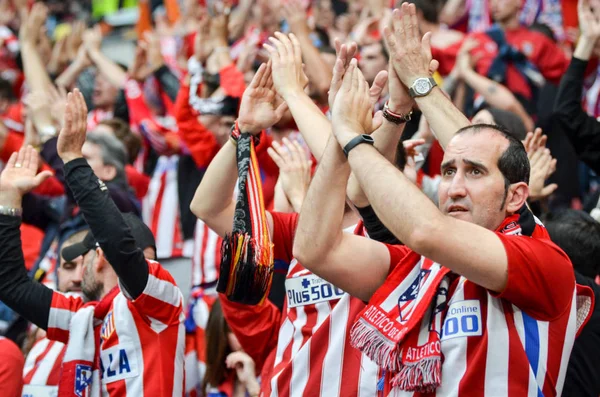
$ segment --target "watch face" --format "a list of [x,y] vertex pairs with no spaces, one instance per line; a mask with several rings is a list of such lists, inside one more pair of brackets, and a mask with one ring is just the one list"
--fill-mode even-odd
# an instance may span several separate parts
[[414,88],[415,92],[419,95],[423,95],[428,93],[431,88],[431,84],[428,79],[421,78],[416,80],[414,84]]

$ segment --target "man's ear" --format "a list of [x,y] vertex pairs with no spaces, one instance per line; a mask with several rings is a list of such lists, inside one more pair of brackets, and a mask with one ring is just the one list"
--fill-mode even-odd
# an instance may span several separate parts
[[103,251],[100,247],[96,247],[96,257],[94,265],[97,273],[98,272],[99,273],[103,271],[105,267],[109,265],[104,255]]
[[526,202],[529,195],[529,189],[527,184],[523,182],[518,182],[510,185],[509,190],[507,197],[506,207],[506,211],[512,214],[517,212]]

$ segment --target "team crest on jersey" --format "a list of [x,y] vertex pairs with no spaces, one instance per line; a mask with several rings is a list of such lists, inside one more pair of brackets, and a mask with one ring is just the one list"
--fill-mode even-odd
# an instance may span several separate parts
[[110,337],[115,330],[114,316],[113,311],[110,311],[106,317],[105,317],[101,330],[101,338],[104,342],[105,341]]
[[89,390],[92,380],[92,369],[90,365],[80,364],[76,364],[76,373],[74,391],[75,395],[79,397],[87,397],[90,395]]
[[407,321],[415,305],[416,299],[421,287],[428,277],[431,271],[427,269],[421,269],[418,276],[414,280],[411,284],[399,297],[398,302],[400,322],[404,322]]
[[533,44],[530,42],[524,42],[522,45],[522,52],[528,57],[532,55],[533,51]]

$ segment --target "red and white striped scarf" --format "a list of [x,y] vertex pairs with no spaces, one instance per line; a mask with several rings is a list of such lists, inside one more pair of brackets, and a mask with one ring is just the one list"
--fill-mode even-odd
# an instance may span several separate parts
[[100,326],[111,308],[113,300],[120,291],[118,287],[114,287],[100,302],[90,302],[77,311],[71,320],[69,328],[69,339],[64,358],[58,393],[58,397],[95,397],[101,395],[100,372],[99,362]]
[[[402,390],[427,393],[432,392],[441,384],[442,366],[441,332],[445,313],[449,282],[451,276],[450,270],[416,253],[411,251],[403,261],[402,265],[396,266],[384,283],[375,293],[362,313],[358,315],[351,331],[351,344],[365,354],[383,368],[395,374],[392,379],[392,386]],[[519,216],[513,215],[505,220],[497,231],[501,233],[512,234],[521,229],[518,222]]]

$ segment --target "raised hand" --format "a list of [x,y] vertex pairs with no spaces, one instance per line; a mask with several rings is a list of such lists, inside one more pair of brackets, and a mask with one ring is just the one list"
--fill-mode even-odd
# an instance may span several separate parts
[[419,31],[415,5],[413,4],[403,3],[400,9],[393,10],[392,23],[393,30],[387,26],[384,29],[384,35],[390,51],[390,61],[393,65],[399,78],[405,86],[410,87],[417,78],[430,76],[430,65],[432,60],[430,39],[431,41],[431,32],[426,33],[421,39]]
[[64,119],[63,126],[59,134],[57,145],[57,150],[59,155],[65,164],[74,159],[82,157],[82,148],[86,138],[87,122],[87,107],[83,96],[77,88],[67,95],[67,102]]
[[282,13],[288,24],[290,28],[291,32],[297,35],[308,35],[310,32],[310,28],[308,24],[306,11],[303,6],[301,0],[288,0],[282,3]]
[[212,45],[208,39],[210,36],[210,20],[207,14],[203,14],[198,21],[196,33],[194,41],[194,56],[199,63],[203,64],[207,60],[212,50]]
[[286,138],[283,138],[283,146],[274,141],[271,147],[267,149],[269,155],[280,169],[278,183],[280,183],[285,195],[292,206],[295,212],[299,212],[309,187],[311,176],[311,170],[312,162],[303,147],[296,141],[292,142]]
[[150,75],[152,71],[148,65],[147,61],[148,59],[147,54],[146,47],[143,42],[138,42],[135,53],[133,61],[130,65],[128,71],[128,75],[133,79],[139,82],[144,82],[149,75]]
[[94,52],[100,51],[102,40],[102,32],[100,26],[97,26],[92,29],[88,29],[83,36],[83,43],[89,55]]
[[578,0],[578,9],[579,25],[581,32],[582,36],[588,39],[597,40],[600,36],[600,9],[596,6],[597,7],[592,7],[589,0]]
[[22,43],[34,44],[39,37],[48,15],[48,9],[42,2],[36,2],[33,6],[25,21],[22,22],[19,34],[19,41]]
[[533,201],[541,200],[548,197],[558,188],[558,184],[552,184],[545,186],[545,181],[556,170],[556,159],[553,159],[549,150],[541,147],[534,152],[530,158],[530,163],[531,169],[529,185],[529,198]]
[[329,108],[332,108],[337,94],[342,85],[343,77],[351,61],[357,53],[357,45],[354,41],[347,44],[341,44],[340,39],[335,39],[334,43],[335,45],[337,58],[334,66],[331,84],[328,95]]
[[278,94],[285,99],[287,95],[291,95],[303,91],[309,80],[303,70],[302,63],[302,54],[300,44],[294,34],[290,34],[289,37],[279,32],[275,32],[275,37],[269,37],[271,44],[264,44],[264,48],[269,52],[271,61],[272,76],[275,88]]
[[531,159],[534,154],[539,149],[545,148],[547,140],[547,136],[543,132],[541,128],[536,128],[534,132],[528,132],[524,141],[522,142],[525,147],[529,159]]
[[[0,196],[6,197],[13,196],[20,202],[20,198],[34,189],[38,186],[45,180],[53,174],[49,171],[43,171],[38,174],[38,166],[39,156],[32,146],[27,146],[12,154],[4,169],[0,175]],[[20,206],[16,202],[15,206]]]
[[146,32],[144,36],[146,41],[139,43],[146,52],[146,58],[151,71],[156,71],[165,64],[164,58],[161,49],[160,37],[156,33],[152,32]]
[[372,107],[370,97],[369,86],[357,65],[356,59],[352,59],[343,79],[342,85],[336,97],[332,111],[332,118],[333,132],[341,146],[344,147],[351,139],[360,134],[370,133],[372,126]]
[[238,125],[241,131],[257,135],[264,129],[270,128],[274,125],[281,119],[287,108],[286,103],[277,104],[277,94],[274,88],[271,70],[271,63],[261,65],[250,84],[244,92],[241,102],[238,120]]

